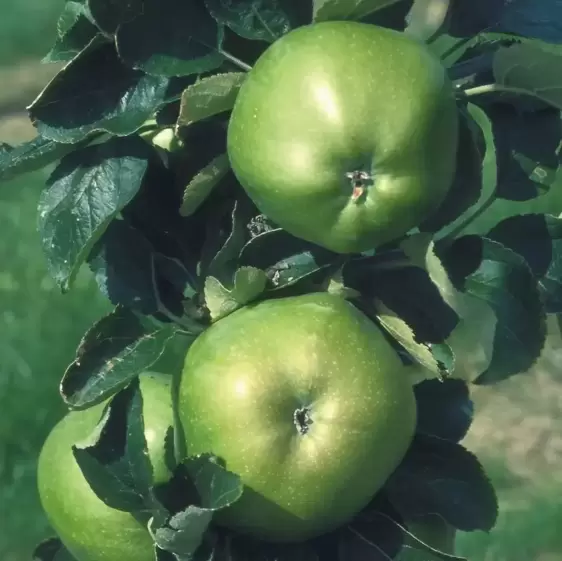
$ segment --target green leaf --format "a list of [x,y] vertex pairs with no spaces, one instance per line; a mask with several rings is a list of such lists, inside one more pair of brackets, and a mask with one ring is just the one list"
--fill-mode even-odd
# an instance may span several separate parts
[[384,305],[381,301],[375,299],[373,313],[382,326],[409,354],[413,360],[426,370],[416,370],[416,376],[425,379],[436,377],[440,379],[449,374],[449,370],[446,364],[442,363],[434,353],[432,344],[419,341],[412,327],[402,318],[389,308]]
[[183,76],[199,74],[214,70],[220,67],[226,59],[221,47],[223,38],[222,31],[214,20],[199,2],[187,2],[183,0],[144,0],[142,12],[138,16],[120,25],[116,33],[116,43],[119,54],[126,64],[154,76]]
[[61,394],[65,402],[73,409],[84,409],[103,401],[129,384],[131,380],[155,363],[164,352],[167,342],[174,337],[177,329],[170,325],[160,327],[144,325],[136,315],[129,310],[118,307],[110,314],[101,319],[86,333],[77,350],[76,358],[66,370],[61,383]]
[[562,43],[562,4],[549,0],[541,0],[493,1],[481,0],[477,2],[473,0],[455,0],[452,4],[452,8],[449,19],[449,32],[456,36],[472,36],[486,29],[500,30],[505,33],[511,33],[527,37],[540,39],[553,43]]
[[202,544],[214,512],[226,508],[238,500],[243,493],[243,486],[238,476],[224,469],[219,458],[206,454],[185,459],[178,467],[169,482],[156,488],[156,495],[168,509],[172,515],[159,524],[152,520],[150,530],[158,546],[162,549],[186,559],[207,559],[202,556],[191,557]]
[[384,491],[377,494],[371,502],[347,524],[335,531],[335,538],[336,542],[333,546],[337,553],[337,559],[344,561],[385,561],[391,559],[395,559],[402,546],[403,540],[403,532],[398,522],[402,520],[400,515],[389,502]]
[[78,148],[74,145],[62,144],[37,136],[32,140],[15,147],[8,147],[4,145],[2,150],[0,150],[0,181],[8,181],[20,175],[41,169],[65,156]]
[[492,120],[497,151],[498,180],[497,197],[490,206],[463,229],[463,233],[483,235],[501,221],[512,216],[534,213],[562,214],[562,156],[560,149],[562,138],[562,119],[560,111],[548,110],[531,113],[522,113],[506,105],[495,105],[488,108],[488,113]]
[[130,202],[139,190],[147,170],[152,151],[139,137],[111,139],[104,143],[83,148],[67,155],[60,163],[49,179],[47,189],[42,193],[38,207],[39,217],[38,226],[51,275],[65,291],[69,289],[80,267],[87,258],[91,249],[117,214]]
[[43,60],[43,62],[65,62],[71,60],[83,50],[98,34],[99,30],[91,20],[92,17],[87,7],[83,2],[70,0],[66,3],[57,25],[57,39],[53,47]]
[[415,0],[406,20],[407,24],[405,32],[423,41],[426,41],[436,34],[443,25],[450,7],[451,0]]
[[49,538],[40,543],[33,551],[32,561],[76,561],[74,557],[71,555],[62,543],[59,538]]
[[[489,366],[493,356],[493,344],[497,321],[494,311],[487,302],[480,300],[473,295],[457,289],[454,285],[441,259],[435,252],[435,245],[429,236],[420,235],[410,237],[400,245],[412,263],[426,271],[429,278],[443,300],[454,312],[458,320],[444,341],[449,348],[454,357],[454,367],[449,368],[451,375],[457,378],[471,380]],[[436,349],[431,348],[435,355]]]
[[506,219],[494,227],[486,236],[498,242],[522,256],[530,267],[537,281],[543,302],[547,313],[562,313],[562,218],[540,214],[527,214]]
[[196,288],[191,274],[179,260],[158,253],[140,231],[129,224],[127,220],[118,219],[113,221],[90,252],[88,262],[100,290],[112,304],[125,306],[144,315],[154,315],[158,318],[172,320],[192,334],[200,333],[206,326],[206,319],[196,308],[190,309],[196,294]]
[[459,322],[459,317],[451,307],[426,269],[424,260],[416,261],[401,250],[395,250],[369,257],[354,260],[347,263],[343,269],[344,285],[360,292],[359,305],[368,315],[377,319],[386,330],[411,354],[412,358],[431,371],[433,377],[447,375],[454,365],[454,355],[448,347],[447,340]]
[[440,253],[440,257],[456,287],[485,303],[494,311],[497,319],[493,341],[493,350],[490,365],[475,378],[474,384],[491,384],[530,369],[539,357],[545,342],[546,332],[545,314],[536,280],[529,266],[521,256],[499,243],[486,238],[475,236],[465,236]]
[[381,9],[392,5],[402,0],[313,0],[313,19],[317,22],[331,20],[357,20],[369,15]]
[[438,515],[455,528],[465,531],[483,530],[488,531],[494,527],[498,512],[497,498],[493,487],[476,457],[458,444],[430,436],[417,435],[401,464],[390,478],[385,488],[392,503],[406,518],[421,516],[431,513]]
[[291,19],[286,10],[288,2],[281,2],[277,0],[205,0],[205,4],[211,14],[219,24],[227,25],[238,35],[247,39],[273,42],[286,33],[292,28]]
[[240,477],[226,470],[220,462],[220,459],[207,454],[187,458],[183,463],[198,493],[199,500],[198,505],[203,508],[215,511],[226,508],[234,503],[241,497],[243,490],[243,486],[241,482]]
[[473,403],[471,399],[467,383],[461,380],[455,379],[438,380],[434,379],[424,381],[418,384],[414,388],[417,406],[417,418],[416,433],[453,442],[460,442],[466,435],[472,423],[473,415]]
[[171,82],[168,78],[149,76],[139,71],[130,69],[121,62],[112,44],[99,43],[95,38],[83,51],[61,70],[29,108],[30,116],[37,126],[39,134],[48,139],[66,143],[75,143],[85,138],[95,131],[102,131],[117,135],[129,135],[135,131],[158,109],[172,98],[176,93],[170,91]]
[[218,74],[203,78],[187,88],[182,95],[180,114],[178,120],[178,127],[184,127],[212,116],[231,110],[233,107],[240,88],[246,78],[247,73],[232,73]]
[[[421,229],[425,231],[437,231],[436,240],[456,235],[466,227],[473,219],[479,215],[482,209],[489,205],[495,196],[497,185],[497,158],[493,132],[492,123],[486,113],[476,105],[469,103],[463,113],[467,128],[461,134],[461,141],[457,155],[457,170],[454,182],[449,195],[445,201],[444,206],[435,217],[422,225]],[[448,222],[448,217],[453,220]]]
[[113,35],[121,25],[141,15],[144,7],[144,0],[128,0],[125,2],[118,0],[87,0],[87,7],[92,20],[101,30],[110,35]]
[[[214,249],[214,253],[211,258],[207,266],[202,266],[200,272],[202,276],[210,275],[215,277],[222,282],[230,286],[233,280],[236,269],[245,264],[239,261],[239,255],[250,236],[248,228],[248,224],[255,209],[248,198],[243,195],[236,199],[233,206],[229,209],[231,218],[230,223],[230,230],[226,231],[222,238]],[[214,230],[218,229],[211,225]]]
[[562,77],[559,70],[562,65],[562,48],[547,50],[542,48],[538,42],[525,42],[506,47],[500,48],[494,58],[493,68],[494,76],[501,91],[533,96],[562,111]]
[[251,267],[242,267],[235,272],[233,287],[229,290],[215,277],[207,277],[205,284],[205,301],[211,313],[212,320],[216,321],[231,313],[254,300],[260,296],[266,288],[267,280],[266,274],[261,270]]
[[204,292],[206,305],[210,312],[212,321],[214,322],[219,320],[240,308],[240,304],[236,300],[229,290],[217,279],[214,277],[210,276],[205,279],[205,287]]
[[221,154],[216,157],[199,172],[190,182],[186,188],[184,194],[180,214],[183,216],[191,216],[210,195],[217,186],[230,170],[230,164],[227,154]]
[[265,271],[271,282],[273,290],[285,288],[307,280],[319,277],[327,277],[341,262],[341,256],[311,243],[295,237],[280,228],[266,230],[252,238],[244,247],[240,253],[239,260],[240,265],[254,267]]
[[150,529],[155,542],[159,548],[174,554],[174,558],[188,561],[191,561],[193,555],[203,542],[204,535],[209,527],[212,520],[213,512],[209,510],[200,508],[196,506],[188,506],[186,509],[172,516],[167,522],[166,526]]
[[87,482],[98,498],[111,508],[123,511],[149,516],[156,505],[156,501],[152,494],[153,475],[147,449],[147,444],[144,433],[143,401],[137,377],[129,385],[114,396],[105,410],[99,423],[90,437],[72,447],[74,456]]
[[237,302],[241,305],[245,305],[251,302],[260,296],[266,288],[268,279],[265,272],[259,269],[252,267],[242,267],[236,271],[234,278],[234,285],[232,291],[232,295]]

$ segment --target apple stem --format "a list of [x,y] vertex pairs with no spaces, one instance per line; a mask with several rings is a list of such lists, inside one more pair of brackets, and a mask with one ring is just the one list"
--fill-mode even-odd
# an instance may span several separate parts
[[351,181],[353,189],[352,191],[351,200],[356,203],[363,195],[366,191],[367,184],[372,182],[373,178],[371,174],[365,171],[360,171],[356,170],[356,171],[346,173],[346,177]]
[[310,415],[310,409],[305,407],[295,410],[294,415],[294,423],[297,429],[302,435],[306,435],[310,429],[310,425],[314,423]]

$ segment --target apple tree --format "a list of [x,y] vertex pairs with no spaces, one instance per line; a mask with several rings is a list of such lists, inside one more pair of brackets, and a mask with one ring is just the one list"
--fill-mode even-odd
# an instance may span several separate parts
[[[64,293],[72,289],[79,269],[87,267],[115,309],[89,328],[60,382],[60,395],[70,411],[48,438],[39,465],[40,494],[57,535],[35,547],[37,561],[320,561],[455,560],[454,532],[493,531],[499,509],[495,492],[477,457],[461,444],[473,419],[471,387],[494,384],[530,370],[545,344],[547,316],[562,313],[562,89],[562,7],[549,0],[67,0],[47,63],[64,63],[28,109],[37,137],[19,146],[0,145],[0,180],[46,167],[51,171],[38,205],[38,230],[49,271]],[[167,376],[166,391],[150,389],[151,370]],[[155,423],[155,411],[169,411],[166,420]]]

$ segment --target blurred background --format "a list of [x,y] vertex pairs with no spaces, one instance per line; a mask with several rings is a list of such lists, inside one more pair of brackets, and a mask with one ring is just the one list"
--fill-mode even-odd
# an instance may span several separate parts
[[[64,408],[58,394],[58,381],[71,361],[80,338],[92,322],[110,309],[86,272],[81,275],[74,290],[63,297],[48,275],[36,231],[36,204],[48,172],[25,176],[0,187],[0,561],[29,561],[35,543],[49,535],[49,529],[40,508],[36,491],[35,468],[40,447],[50,428],[63,414]],[[546,352],[532,372],[490,388],[478,388],[473,392],[476,403],[476,420],[465,445],[479,455],[497,489],[500,497],[501,515],[496,529],[491,533],[461,534],[458,539],[458,554],[475,561],[562,561],[562,407],[562,388],[559,371],[562,361],[559,325],[552,321]],[[25,108],[57,70],[56,66],[39,62],[54,41],[57,18],[65,0],[2,0],[0,23],[0,142],[16,144],[34,137],[34,130],[27,118]]]

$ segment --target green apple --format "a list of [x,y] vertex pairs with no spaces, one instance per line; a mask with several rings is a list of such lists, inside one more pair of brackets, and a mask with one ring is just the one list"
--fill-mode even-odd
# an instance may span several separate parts
[[188,352],[177,395],[178,418],[183,429],[187,456],[210,452],[223,460],[227,469],[239,475],[244,485],[244,492],[240,500],[218,514],[215,522],[246,534],[271,542],[297,542],[320,535],[340,526],[366,506],[401,461],[412,440],[416,421],[416,407],[413,390],[401,360],[378,326],[343,298],[326,293],[313,293],[307,295],[268,300],[242,308],[214,324],[197,339]]
[[440,206],[451,184],[456,164],[458,118],[454,90],[444,68],[423,43],[400,32],[363,23],[335,21],[314,24],[295,29],[271,45],[258,60],[240,89],[229,123],[227,143],[230,162],[236,177],[260,210],[280,226],[296,236],[341,253],[361,252],[398,239],[417,226]]
[[[453,555],[455,551],[455,529],[451,526],[439,516],[435,514],[429,514],[405,521],[405,525],[409,531],[420,540],[431,547],[440,551]],[[437,561],[438,558],[430,553],[416,548],[418,545],[413,539],[407,536],[405,540],[404,548],[395,560],[398,561]]]
[[[110,508],[93,492],[75,460],[72,451],[72,446],[89,438],[100,419],[105,405],[103,403],[86,410],[70,412],[56,425],[47,438],[40,454],[38,466],[38,486],[41,503],[51,525],[71,554],[79,561],[154,561],[154,546],[148,530],[129,513]],[[167,430],[173,423],[170,376],[153,373],[145,373],[140,376],[146,441],[156,483],[163,483],[171,476],[165,462],[164,442]]]

